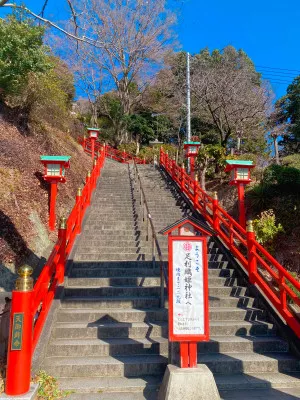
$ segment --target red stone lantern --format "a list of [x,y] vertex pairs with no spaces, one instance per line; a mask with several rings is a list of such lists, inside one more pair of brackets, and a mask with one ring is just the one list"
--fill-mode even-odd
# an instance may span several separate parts
[[226,172],[230,172],[231,176],[230,185],[236,185],[238,190],[239,214],[239,219],[240,225],[244,228],[246,228],[245,202],[244,199],[244,191],[245,185],[251,183],[251,169],[255,167],[255,165],[253,165],[253,161],[241,160],[226,160],[227,165],[225,171]]
[[195,171],[195,163],[199,148],[201,145],[201,143],[200,142],[188,141],[184,143],[185,157],[189,159],[190,159],[190,164],[191,170],[190,172],[192,177],[194,177]]
[[43,177],[45,181],[49,182],[51,184],[50,199],[49,222],[49,228],[52,232],[55,228],[55,224],[56,218],[55,211],[57,192],[57,183],[66,183],[65,174],[65,169],[70,167],[70,156],[41,156],[41,161],[44,166],[44,173]]
[[98,137],[100,130],[101,129],[95,128],[87,128],[88,134],[91,141],[91,152],[92,160],[94,160],[95,154],[95,143],[98,138]]

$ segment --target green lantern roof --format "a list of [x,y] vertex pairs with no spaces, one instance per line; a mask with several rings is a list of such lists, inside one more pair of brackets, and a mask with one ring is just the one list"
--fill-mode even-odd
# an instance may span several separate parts
[[71,156],[52,156],[44,155],[40,157],[41,161],[61,161],[68,162],[70,160]]
[[247,160],[226,160],[226,163],[230,165],[236,165],[247,166],[251,166],[253,165],[253,161]]
[[100,130],[101,129],[97,128],[88,127],[87,130],[91,131],[89,130],[96,131],[100,132]]

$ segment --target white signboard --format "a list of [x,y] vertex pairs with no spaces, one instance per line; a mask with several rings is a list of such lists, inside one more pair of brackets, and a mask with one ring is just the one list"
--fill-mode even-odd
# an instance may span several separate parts
[[173,241],[173,330],[174,335],[204,335],[204,319],[205,315],[204,300],[203,265],[203,241],[190,241],[186,240]]

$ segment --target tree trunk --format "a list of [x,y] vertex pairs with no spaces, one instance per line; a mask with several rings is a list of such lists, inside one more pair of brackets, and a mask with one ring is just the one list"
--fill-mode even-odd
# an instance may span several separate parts
[[140,143],[137,137],[136,142],[136,155],[137,157],[140,151]]
[[273,140],[274,144],[275,160],[277,165],[280,165],[279,152],[278,146],[277,137],[274,137]]

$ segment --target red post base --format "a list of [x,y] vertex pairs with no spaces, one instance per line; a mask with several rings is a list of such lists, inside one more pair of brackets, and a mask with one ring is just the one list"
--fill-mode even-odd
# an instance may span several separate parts
[[197,366],[197,342],[181,342],[180,345],[180,364],[181,368],[196,368]]
[[[13,291],[12,296],[12,302],[10,324],[10,337],[8,347],[7,370],[6,384],[5,393],[8,395],[21,395],[26,393],[30,390],[31,371],[32,345],[33,315],[31,314],[33,297],[33,291],[25,292],[17,291]],[[15,348],[20,348],[17,350],[12,350]],[[14,324],[14,331],[13,328],[13,322]]]

